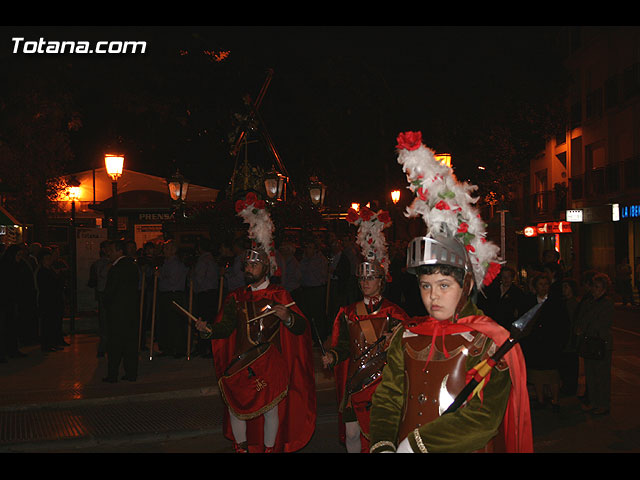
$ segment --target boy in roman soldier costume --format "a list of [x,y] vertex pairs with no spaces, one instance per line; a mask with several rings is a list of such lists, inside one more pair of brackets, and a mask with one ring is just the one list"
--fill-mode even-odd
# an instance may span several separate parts
[[253,241],[253,247],[246,252],[244,266],[247,288],[240,288],[227,295],[213,325],[200,321],[195,324],[205,338],[211,338],[216,373],[221,395],[228,408],[225,416],[224,435],[234,441],[234,450],[241,453],[252,452],[294,452],[307,444],[315,428],[316,408],[315,381],[312,354],[311,331],[303,314],[282,286],[269,283],[269,276],[277,273],[274,244],[272,240],[273,224],[262,200],[258,200],[255,194],[249,193],[246,198],[236,203],[236,211],[249,225],[249,236]]
[[385,353],[391,333],[399,324],[410,319],[402,309],[382,296],[388,271],[388,258],[385,238],[382,230],[391,223],[388,213],[383,211],[376,213],[365,207],[358,213],[351,208],[346,220],[359,226],[357,241],[362,250],[364,261],[358,265],[356,272],[363,299],[353,304],[340,308],[333,324],[331,343],[332,347],[323,357],[324,368],[334,368],[341,420],[340,427],[340,438],[345,442],[348,453],[369,452],[369,412],[372,394],[378,384],[385,361]]
[[410,242],[407,253],[407,270],[417,276],[421,297],[429,314],[426,318],[412,318],[416,325],[397,329],[391,342],[381,382],[373,396],[370,427],[371,452],[531,452],[533,448],[524,359],[519,345],[515,344],[490,371],[456,411],[446,411],[471,378],[477,379],[481,362],[488,359],[509,337],[509,332],[481,312],[471,300],[473,288],[487,286],[499,272],[498,247],[485,239],[485,226],[473,205],[474,200],[470,194],[476,187],[458,182],[449,167],[436,161],[433,152],[422,145],[420,132],[408,132],[398,136],[399,161],[416,196],[406,216],[423,216],[429,233]]

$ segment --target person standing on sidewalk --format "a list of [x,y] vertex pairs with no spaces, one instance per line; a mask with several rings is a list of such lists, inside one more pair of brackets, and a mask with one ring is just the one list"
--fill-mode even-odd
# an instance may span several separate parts
[[97,357],[104,357],[106,351],[107,335],[107,327],[106,312],[104,304],[104,292],[108,271],[111,264],[107,254],[107,246],[111,241],[105,240],[100,243],[99,250],[99,258],[93,262],[90,268],[89,280],[87,285],[95,290],[95,297],[98,303],[98,329],[99,341],[97,351]]
[[[615,311],[613,302],[607,293],[611,286],[610,278],[605,273],[596,273],[591,280],[590,287],[592,298],[588,308],[582,312],[582,316],[577,319],[577,330],[579,346],[578,350],[583,357],[586,387],[589,399],[582,406],[583,410],[595,415],[605,415],[609,413],[611,401],[611,377],[613,342],[612,327]],[[598,339],[605,345],[599,356],[587,356],[580,348],[580,342],[584,341],[585,337]]]
[[117,382],[120,367],[122,363],[125,373],[122,380],[136,381],[138,370],[138,340],[139,318],[139,270],[133,258],[125,255],[124,251],[125,247],[123,241],[117,240],[109,243],[107,247],[107,253],[111,266],[108,272],[104,295],[104,301],[107,317],[107,352],[108,368],[107,375],[102,381],[113,383]]
[[319,338],[318,342],[324,342],[330,334],[330,326],[327,321],[326,303],[327,283],[329,271],[328,260],[318,247],[317,240],[312,237],[308,237],[303,241],[304,249],[303,257],[299,263],[301,275],[301,292],[299,296],[300,302],[300,307],[308,320],[314,324],[317,329]]
[[278,273],[272,236],[273,224],[263,203],[255,194],[249,193],[245,199],[237,201],[236,210],[249,225],[249,236],[254,243],[244,256],[244,269],[247,288],[239,288],[227,295],[213,325],[198,319],[196,327],[204,338],[211,338],[215,369],[222,397],[226,407],[224,422],[224,435],[233,441],[235,451],[239,453],[285,453],[297,451],[307,444],[315,430],[316,408],[315,381],[310,327],[301,310],[294,304],[288,291],[280,285],[270,283],[270,276]]
[[158,324],[158,344],[161,351],[160,356],[172,356],[177,359],[185,356],[187,345],[187,321],[172,303],[174,301],[185,307],[187,298],[186,294],[187,278],[189,269],[178,255],[176,243],[172,240],[164,242],[163,249],[164,261],[156,272],[158,279],[158,288],[159,296],[158,311],[159,315]]
[[36,278],[38,287],[38,309],[40,317],[41,327],[41,348],[43,352],[54,352],[58,350],[55,332],[55,327],[60,321],[64,314],[64,292],[63,287],[52,267],[54,258],[50,248],[45,247],[40,250],[38,255],[39,267]]
[[[193,290],[195,297],[195,309],[198,317],[202,318],[208,322],[212,322],[215,317],[218,305],[220,269],[216,260],[213,254],[213,247],[211,239],[203,238],[198,241],[197,250],[198,257],[192,271]],[[211,356],[211,346],[210,342],[204,341],[199,341],[197,348],[198,354],[205,356]]]

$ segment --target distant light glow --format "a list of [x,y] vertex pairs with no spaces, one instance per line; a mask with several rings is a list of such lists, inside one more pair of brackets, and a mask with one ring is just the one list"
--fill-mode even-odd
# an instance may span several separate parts
[[399,191],[401,190],[393,190],[391,193],[391,198],[394,204],[397,204],[400,199],[401,192]]
[[566,221],[571,222],[582,222],[583,220],[583,210],[578,209],[574,209],[572,210],[567,210],[565,215]]
[[620,207],[618,203],[612,205],[612,221],[620,221]]
[[220,51],[218,52],[214,51],[210,51],[204,50],[204,54],[210,57],[216,62],[220,62],[224,60],[229,57],[230,53],[230,51]]
[[435,154],[435,159],[441,163],[449,167],[451,167],[451,154],[445,153],[441,153],[443,154]]

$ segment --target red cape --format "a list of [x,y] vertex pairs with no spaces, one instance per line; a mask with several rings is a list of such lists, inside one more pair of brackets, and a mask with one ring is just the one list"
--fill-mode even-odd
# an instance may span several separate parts
[[[307,324],[303,335],[294,335],[283,325],[280,330],[280,343],[282,354],[286,361],[289,369],[289,390],[287,396],[278,403],[280,423],[275,446],[275,452],[292,452],[303,448],[309,441],[315,429],[316,407],[315,374],[312,353],[311,329],[304,315],[296,304],[288,308],[303,317]],[[243,288],[231,292],[225,299],[223,306],[219,312],[214,323],[219,322],[222,318],[225,306],[232,299],[239,301],[256,301],[265,298],[282,305],[287,305],[293,301],[288,291],[278,285],[270,284],[267,288],[254,292],[247,291]],[[230,337],[223,339],[212,339],[212,349],[216,374],[219,379],[234,356],[235,340],[235,330]],[[247,421],[247,435],[250,451],[261,452],[263,447],[263,416]],[[225,409],[223,431],[227,438],[234,440],[230,425],[228,409]]]
[[[520,344],[515,344],[504,357],[509,368],[512,386],[502,426],[504,430],[507,452],[514,453],[533,453],[533,445],[529,398],[526,381],[526,367]],[[460,319],[455,323],[447,322],[440,322],[430,317],[421,322],[417,326],[409,328],[411,332],[423,335],[444,335],[458,332],[475,330],[491,338],[497,346],[502,345],[509,337],[509,332],[488,317],[471,315]]]
[[[387,314],[396,319],[401,320],[406,326],[411,319],[400,307],[383,297],[381,302],[381,306],[376,314],[372,315],[358,317],[362,320],[375,317],[386,317]],[[350,358],[334,366],[334,374],[338,404],[342,401],[346,388],[347,376],[350,364]],[[355,319],[357,301],[356,303],[340,308],[334,321],[332,331],[331,346],[335,347],[338,341],[342,316],[346,314],[347,318]],[[339,438],[343,444],[345,440],[345,426],[340,413],[339,416]],[[361,435],[362,451],[367,452],[369,451],[367,438]],[[361,428],[365,428],[368,432],[368,425],[361,425]],[[375,389],[373,385],[370,391],[371,396]]]

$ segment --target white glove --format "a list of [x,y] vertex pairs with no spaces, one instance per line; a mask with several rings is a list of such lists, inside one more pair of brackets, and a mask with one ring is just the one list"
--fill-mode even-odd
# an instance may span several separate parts
[[397,448],[396,453],[415,453],[412,449],[407,437],[405,437],[405,439],[401,441]]

